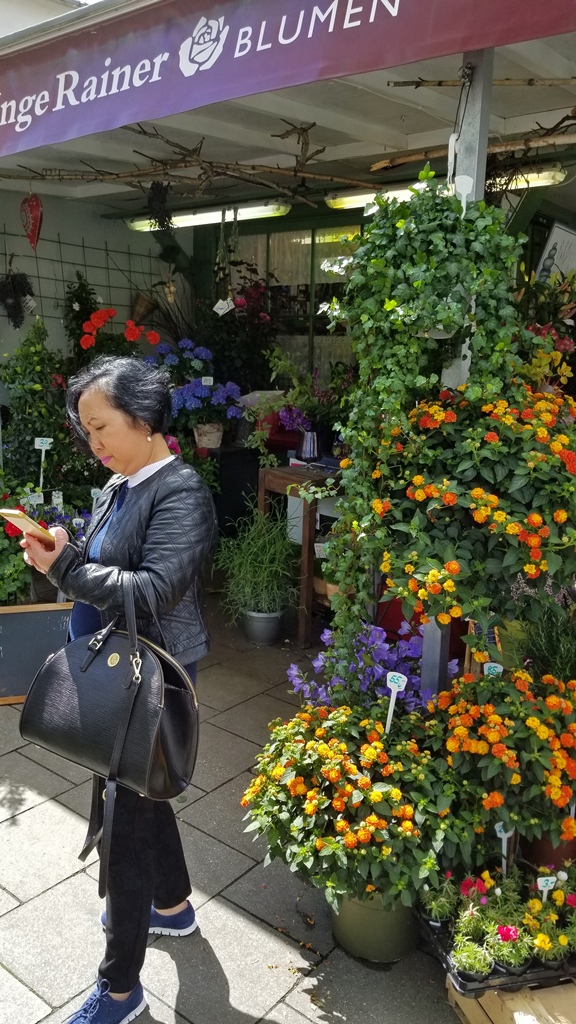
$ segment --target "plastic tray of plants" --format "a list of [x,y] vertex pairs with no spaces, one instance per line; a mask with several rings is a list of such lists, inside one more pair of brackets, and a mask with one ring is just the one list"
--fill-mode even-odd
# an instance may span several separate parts
[[493,868],[458,881],[449,870],[434,886],[424,885],[416,910],[423,940],[427,948],[441,962],[457,992],[464,996],[476,997],[495,989],[518,989],[522,987],[548,987],[576,977],[576,861],[566,864],[567,871],[516,863],[507,874]]
[[457,992],[465,997],[478,998],[487,992],[497,989],[512,991],[518,990],[523,987],[548,987],[576,977],[576,958],[570,956],[560,964],[543,962],[534,958],[517,973],[510,973],[514,969],[494,962],[491,972],[479,979],[475,979],[470,975],[464,974],[455,968],[451,958],[452,937],[450,927],[443,923],[439,926],[437,922],[429,920],[417,909],[422,939],[429,950],[441,963]]

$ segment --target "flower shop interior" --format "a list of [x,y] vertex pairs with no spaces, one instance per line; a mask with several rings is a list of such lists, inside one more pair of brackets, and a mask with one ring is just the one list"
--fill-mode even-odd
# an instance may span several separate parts
[[[363,6],[302,3],[302,12],[244,23],[232,4],[209,19],[176,0],[147,5],[137,26],[137,4],[104,2],[0,39],[0,80],[12,83],[0,97],[0,374],[2,503],[82,535],[103,480],[69,445],[64,410],[67,377],[97,354],[135,354],[170,369],[174,385],[171,445],[203,475],[214,496],[222,535],[214,566],[223,608],[260,649],[291,630],[296,649],[315,649],[309,672],[291,664],[287,678],[302,704],[290,722],[276,722],[241,803],[269,851],[323,893],[334,913],[334,935],[345,950],[368,961],[393,962],[420,941],[439,959],[450,979],[451,997],[465,1021],[502,1021],[508,995],[573,986],[576,975],[576,485],[576,80],[573,74],[576,9],[568,0],[546,16],[538,3],[509,3],[514,15],[491,19],[470,4],[466,27],[451,28],[448,10],[421,40],[404,23],[423,15],[424,0],[377,0]],[[26,692],[18,609],[52,614],[45,657],[66,630],[67,605],[24,568],[13,529],[0,530],[1,703],[22,699]],[[182,88],[155,99],[131,95],[161,66],[146,58],[134,64],[154,26],[155,7],[180,23]],[[17,61],[37,71],[56,46],[62,121],[43,119],[49,92],[17,99]],[[111,102],[82,125],[79,78],[69,62],[76,51],[108,68],[84,92]],[[228,51],[236,82],[212,78]],[[379,56],[370,47],[375,22],[381,28]],[[305,65],[313,42],[322,58]],[[250,625],[246,612],[272,620]],[[237,82],[243,57],[249,73]],[[122,54],[122,34],[134,49]]]

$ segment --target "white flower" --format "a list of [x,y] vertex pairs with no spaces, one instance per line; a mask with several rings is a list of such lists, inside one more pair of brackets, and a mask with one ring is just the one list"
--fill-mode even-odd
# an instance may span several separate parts
[[80,310],[80,306],[78,302],[74,302],[72,305],[72,307],[75,311],[79,311]]
[[568,875],[565,871],[561,870],[557,871],[557,879],[562,882],[563,882],[567,881],[568,877]]
[[229,26],[224,26],[224,18],[214,19],[208,19],[201,17],[193,31],[192,36],[187,38],[181,45],[179,51],[179,66],[182,73],[186,78],[193,75],[199,70],[206,70],[211,68],[222,52],[229,30]]
[[104,300],[101,296],[97,296],[96,299],[97,303],[101,305],[104,304]]
[[496,896],[500,896],[502,895],[502,891],[500,887],[496,887],[494,891]]

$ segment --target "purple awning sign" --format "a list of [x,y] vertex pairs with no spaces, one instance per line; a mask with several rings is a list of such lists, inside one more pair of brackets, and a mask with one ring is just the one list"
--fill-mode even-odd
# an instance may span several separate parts
[[157,4],[108,19],[96,26],[82,27],[0,59],[0,156],[202,107],[212,103],[326,79],[352,75],[436,57],[576,31],[576,0],[475,0],[274,0],[220,0],[161,0]]

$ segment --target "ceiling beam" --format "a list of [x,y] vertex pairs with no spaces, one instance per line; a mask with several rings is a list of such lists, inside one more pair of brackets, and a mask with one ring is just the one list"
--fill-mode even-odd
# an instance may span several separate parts
[[285,93],[268,93],[232,101],[235,106],[271,114],[298,122],[316,122],[319,126],[350,135],[352,139],[362,140],[377,143],[386,149],[406,146],[406,134],[386,126],[385,122],[378,124],[367,121],[359,113],[357,117],[344,114],[335,107],[329,110],[313,102],[307,103],[289,98]]
[[552,76],[560,78],[571,78],[575,72],[574,62],[565,58],[548,43],[540,40],[536,40],[527,42],[505,46],[498,51],[500,58],[508,56],[528,71],[532,77],[547,78]]

